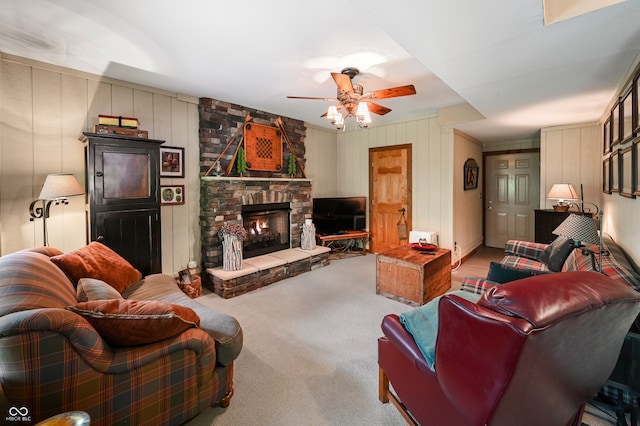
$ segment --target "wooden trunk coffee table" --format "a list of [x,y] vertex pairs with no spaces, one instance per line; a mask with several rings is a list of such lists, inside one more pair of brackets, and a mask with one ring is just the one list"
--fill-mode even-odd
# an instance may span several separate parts
[[404,245],[389,250],[377,255],[376,278],[376,293],[414,305],[423,305],[435,297],[443,294],[451,288],[451,250],[438,248],[432,252],[424,252],[416,250]]

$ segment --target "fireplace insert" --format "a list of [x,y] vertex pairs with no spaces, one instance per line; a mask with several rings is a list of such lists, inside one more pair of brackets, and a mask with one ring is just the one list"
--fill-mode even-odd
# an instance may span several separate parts
[[290,203],[271,203],[269,204],[259,204],[243,205],[241,210],[243,222],[243,226],[247,231],[247,238],[244,242],[243,247],[243,258],[248,258],[290,248]]

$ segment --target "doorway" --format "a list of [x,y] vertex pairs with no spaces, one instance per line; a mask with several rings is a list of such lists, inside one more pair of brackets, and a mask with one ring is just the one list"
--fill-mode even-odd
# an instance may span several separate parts
[[398,231],[398,222],[402,219],[402,209],[407,225],[406,229],[411,229],[412,208],[411,193],[411,175],[412,144],[406,144],[383,147],[369,148],[369,162],[370,166],[369,177],[370,186],[369,191],[369,210],[370,252],[379,253],[398,246],[402,243]]
[[539,208],[540,180],[540,151],[536,149],[517,152],[499,153],[485,153],[484,159],[485,167],[485,245],[491,247],[504,248],[506,241],[510,239],[515,239],[527,241],[534,241],[535,216],[534,211]]

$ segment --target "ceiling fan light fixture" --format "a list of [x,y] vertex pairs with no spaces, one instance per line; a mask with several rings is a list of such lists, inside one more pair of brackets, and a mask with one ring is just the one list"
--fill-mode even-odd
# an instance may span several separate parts
[[343,129],[344,125],[344,117],[338,111],[336,106],[332,105],[328,107],[327,118],[337,130]]
[[362,128],[367,128],[371,122],[371,118],[367,103],[365,102],[359,102],[356,113],[356,118],[358,125]]

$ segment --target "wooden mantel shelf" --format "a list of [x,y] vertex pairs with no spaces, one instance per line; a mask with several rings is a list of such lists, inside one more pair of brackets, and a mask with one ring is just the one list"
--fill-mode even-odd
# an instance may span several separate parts
[[275,178],[255,177],[251,177],[213,176],[201,176],[201,181],[278,181],[287,182],[294,181],[311,182],[311,179],[305,178]]

